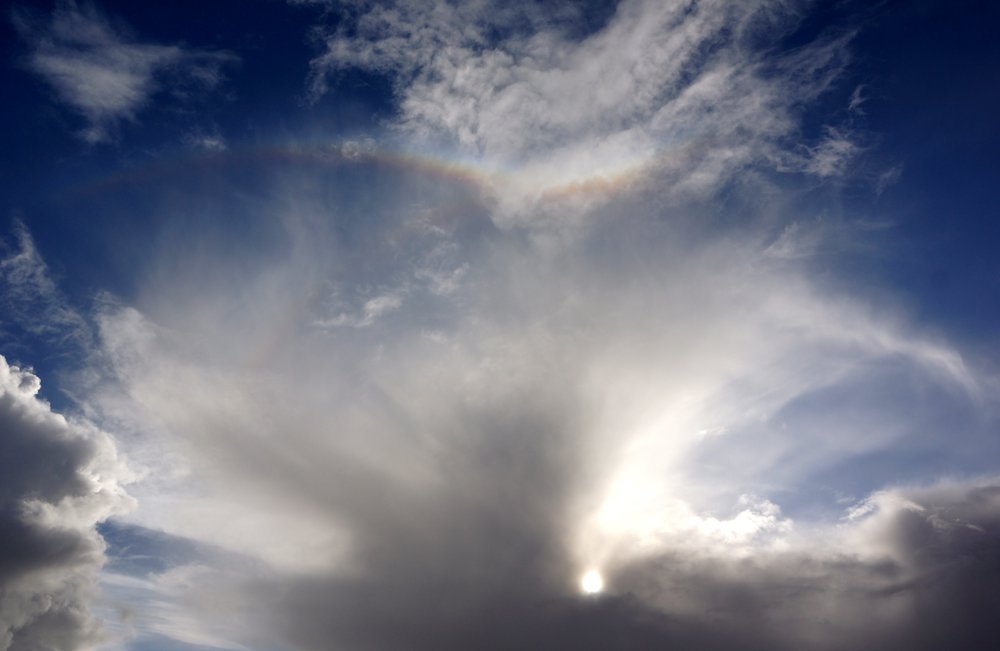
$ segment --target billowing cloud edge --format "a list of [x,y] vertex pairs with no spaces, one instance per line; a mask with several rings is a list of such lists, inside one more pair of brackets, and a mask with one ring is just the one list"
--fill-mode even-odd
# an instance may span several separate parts
[[121,514],[136,506],[121,485],[135,478],[119,459],[112,439],[87,421],[67,418],[53,412],[47,402],[39,398],[40,380],[28,370],[11,366],[0,356],[0,422],[3,472],[0,481],[0,516],[3,520],[0,536],[3,560],[0,572],[0,649],[89,649],[104,641],[101,624],[88,609],[95,592],[96,575],[104,561],[104,542],[95,529],[96,524],[113,515]]

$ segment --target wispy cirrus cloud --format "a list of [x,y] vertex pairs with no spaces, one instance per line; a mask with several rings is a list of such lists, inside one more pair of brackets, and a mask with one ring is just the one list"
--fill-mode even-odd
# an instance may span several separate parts
[[79,5],[71,0],[58,2],[51,16],[46,20],[32,13],[15,8],[12,15],[15,26],[30,50],[23,65],[51,86],[58,100],[81,115],[89,125],[78,134],[82,139],[91,143],[113,140],[117,125],[123,120],[133,120],[157,93],[165,90],[212,89],[223,79],[222,68],[239,60],[236,55],[226,52],[194,49],[186,46],[139,42],[120,22],[113,23],[92,4]]
[[776,54],[778,42],[809,12],[809,2],[668,2],[629,0],[618,3],[601,28],[581,35],[576,29],[583,17],[532,3],[499,6],[486,2],[446,2],[416,0],[385,3],[351,2],[330,4],[337,26],[316,30],[325,51],[312,61],[311,94],[317,98],[328,91],[328,79],[349,68],[387,74],[395,81],[400,113],[394,124],[407,139],[433,147],[458,148],[480,163],[512,176],[496,191],[502,204],[514,195],[543,196],[561,186],[602,179],[614,182],[625,172],[657,161],[675,173],[672,184],[693,192],[711,192],[738,171],[755,166],[827,176],[840,172],[858,149],[846,132],[833,126],[811,146],[788,147],[789,140],[800,140],[798,114],[836,81],[849,59],[850,30],[830,34],[804,47]]
[[36,247],[33,238],[22,222],[15,222],[15,233],[17,248],[13,251],[4,243],[0,241],[0,299],[4,308],[0,321],[0,341],[9,344],[19,339],[15,333],[19,331],[52,344],[55,350],[78,353],[89,350],[93,343],[91,326],[84,317],[69,304]]

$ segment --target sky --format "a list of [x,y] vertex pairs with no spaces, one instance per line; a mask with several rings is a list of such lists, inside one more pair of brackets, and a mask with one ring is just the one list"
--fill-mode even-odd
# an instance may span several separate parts
[[142,2],[6,2],[0,30],[0,651],[138,651],[793,650],[993,649],[1000,647],[1000,273],[1000,5],[986,1],[716,0],[279,0]]

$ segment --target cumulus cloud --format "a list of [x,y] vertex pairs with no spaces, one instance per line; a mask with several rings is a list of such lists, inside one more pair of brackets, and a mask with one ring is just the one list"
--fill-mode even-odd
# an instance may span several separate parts
[[0,522],[0,648],[7,650],[49,649],[68,650],[93,647],[103,640],[100,622],[90,613],[89,602],[95,590],[96,574],[103,562],[104,542],[94,529],[94,524],[133,505],[119,483],[130,476],[116,456],[115,445],[107,435],[83,421],[69,420],[51,411],[49,404],[37,397],[41,382],[30,371],[11,366],[0,356]]
[[996,550],[997,487],[995,479],[918,488],[896,488],[875,494],[847,516],[843,524],[820,539],[802,540],[779,552],[759,553],[750,558],[724,560],[705,551],[674,552],[624,568],[620,577],[630,590],[646,594],[667,609],[684,612],[704,623],[735,624],[773,641],[774,648],[873,649],[930,649],[953,645],[963,648],[987,648],[995,644],[998,636],[988,623],[998,607]]
[[94,143],[113,139],[116,125],[123,120],[134,120],[138,112],[161,90],[182,91],[186,88],[211,89],[222,80],[221,68],[239,59],[231,53],[194,49],[177,45],[163,45],[139,42],[119,23],[113,23],[90,3],[81,7],[73,0],[57,3],[49,21],[44,21],[28,11],[16,10],[12,14],[15,26],[30,49],[25,61],[26,68],[38,75],[50,85],[59,101],[79,113],[89,125],[78,134],[87,142]]

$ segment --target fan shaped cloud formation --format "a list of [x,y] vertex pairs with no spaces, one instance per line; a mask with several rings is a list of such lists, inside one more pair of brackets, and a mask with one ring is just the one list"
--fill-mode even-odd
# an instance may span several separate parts
[[[38,562],[56,584],[29,579],[4,593],[35,605],[42,594],[74,617],[72,649],[98,639],[82,605],[104,555],[93,525],[111,515],[101,604],[119,647],[198,644],[221,648],[354,649],[892,649],[989,648],[998,642],[992,616],[999,610],[1000,483],[994,478],[996,379],[950,338],[925,326],[887,289],[857,282],[846,267],[872,249],[877,226],[839,210],[841,184],[882,192],[851,173],[861,146],[858,91],[807,124],[806,111],[830,97],[850,63],[851,29],[798,34],[813,4],[787,1],[623,2],[615,4],[400,1],[296,3],[320,7],[307,91],[315,102],[332,101],[342,74],[381,75],[393,88],[396,109],[379,138],[241,152],[237,147],[129,179],[142,192],[80,194],[73,208],[107,221],[143,219],[131,296],[102,295],[87,318],[63,304],[25,230],[17,253],[1,265],[11,305],[38,304],[61,331],[79,332],[85,367],[65,380],[79,406],[144,475],[130,487],[134,511],[118,485],[125,477],[108,437],[81,421],[61,419],[36,397],[35,376],[10,366],[2,398],[13,458],[39,459],[40,470],[9,474],[11,535],[74,542]],[[33,41],[32,66],[98,129],[130,116],[152,96],[154,71],[188,60],[184,49],[126,43],[104,20],[66,4],[56,11],[50,36]],[[66,22],[90,49],[75,71],[111,76],[111,88],[88,100],[60,75],[70,60]],[[35,613],[7,623],[14,649],[29,634],[61,635],[53,620]],[[29,309],[5,317],[32,332],[45,333]]]

